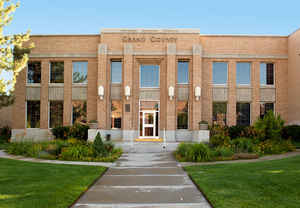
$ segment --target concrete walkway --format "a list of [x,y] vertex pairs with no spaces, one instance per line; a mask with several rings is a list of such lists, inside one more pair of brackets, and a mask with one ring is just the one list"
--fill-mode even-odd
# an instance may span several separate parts
[[207,208],[211,207],[203,196],[182,169],[180,165],[174,159],[171,153],[129,153],[124,155],[116,162],[116,166],[111,168],[77,201],[73,208],[159,208]]

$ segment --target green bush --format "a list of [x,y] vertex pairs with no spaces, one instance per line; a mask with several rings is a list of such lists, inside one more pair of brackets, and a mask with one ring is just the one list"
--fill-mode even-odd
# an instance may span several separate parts
[[281,132],[281,135],[283,139],[291,139],[291,140],[296,142],[300,142],[300,126],[298,125],[290,125],[288,126],[284,126]]
[[52,133],[55,137],[57,139],[67,140],[69,138],[75,138],[79,140],[87,141],[88,137],[88,131],[89,127],[87,126],[76,123],[72,126],[61,126],[53,128],[51,129]]
[[76,145],[74,146],[66,147],[62,149],[62,151],[60,159],[65,160],[85,160],[85,158],[92,157],[93,155],[93,149],[91,145]]
[[212,147],[216,147],[221,146],[229,145],[230,141],[230,137],[225,135],[217,134],[211,137],[209,142]]
[[255,151],[255,146],[252,139],[247,138],[243,137],[241,137],[231,141],[231,145],[233,150],[235,151],[233,152],[240,153],[242,152],[247,153],[251,153]]
[[230,137],[232,139],[237,139],[235,138],[241,137],[242,133],[246,128],[246,126],[235,125],[237,126],[232,126],[228,127],[229,138]]
[[264,117],[257,120],[254,125],[254,129],[256,130],[257,134],[257,138],[261,141],[271,140],[280,141],[281,139],[281,134],[284,124],[284,122],[278,114],[278,116],[274,115],[273,111],[268,111]]
[[226,158],[232,157],[234,154],[234,153],[230,147],[226,147],[222,146],[221,147],[217,147],[217,148],[211,151],[211,156],[216,159],[217,158],[223,157]]
[[283,140],[279,141],[273,140],[266,140],[262,142],[261,142],[257,145],[260,154],[279,154],[287,152],[293,151],[295,150],[295,146],[292,144],[290,140]]
[[210,161],[210,150],[208,146],[206,144],[202,143],[181,143],[177,148],[176,152],[175,153],[177,159],[183,162],[193,162]]
[[1,128],[0,129],[0,143],[5,143],[9,142],[9,141],[11,137],[11,128],[9,126],[5,126]]
[[99,132],[98,132],[95,138],[93,145],[94,156],[97,157],[101,156],[99,157],[107,156],[108,152],[106,148],[104,142],[103,144],[102,138]]
[[228,136],[229,135],[228,131],[228,127],[226,126],[215,124],[211,126],[209,126],[210,133],[210,137],[214,137],[212,136],[217,135]]

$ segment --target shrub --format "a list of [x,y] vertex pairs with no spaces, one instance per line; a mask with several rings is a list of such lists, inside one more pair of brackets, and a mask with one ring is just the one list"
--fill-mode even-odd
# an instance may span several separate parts
[[102,138],[99,132],[98,132],[95,138],[93,145],[94,156],[96,157],[101,156],[99,157],[107,156],[108,152],[106,148],[105,149],[105,144],[103,143]]
[[259,119],[255,122],[254,127],[257,132],[257,138],[261,141],[271,140],[280,141],[281,139],[281,132],[283,128],[284,124],[284,122],[279,115],[277,116],[274,115],[273,111],[268,111],[264,117]]
[[189,143],[181,143],[177,148],[176,153],[175,151],[176,158],[180,160],[180,161],[189,162],[194,162],[209,161],[210,159],[210,150],[208,146],[206,144],[202,143],[193,143],[195,144]]
[[215,125],[209,126],[210,133],[210,137],[213,137],[215,135],[219,135],[226,136],[230,135],[228,133],[228,127],[226,126],[214,124]]
[[70,132],[70,127],[68,126],[61,126],[53,128],[52,127],[51,131],[53,135],[54,135],[56,139],[60,139],[64,140],[68,139]]
[[85,145],[77,145],[68,147],[62,149],[62,151],[60,159],[65,160],[85,160],[85,158],[92,157],[93,155],[93,150],[91,146]]
[[252,140],[248,138],[243,137],[239,137],[241,138],[238,138],[232,141],[231,144],[233,150],[238,153],[242,152],[247,153],[251,153],[255,151],[255,146]]
[[300,142],[300,126],[298,125],[291,125],[287,126],[284,126],[282,130],[281,135],[283,139],[291,139],[293,141]]
[[88,132],[89,126],[83,125],[77,123],[75,124],[74,125],[70,127],[70,132],[68,136],[71,137],[81,140],[87,141],[88,137]]
[[232,157],[234,153],[231,149],[232,148],[221,146],[223,147],[218,147],[214,150],[212,151],[211,156],[215,158],[222,157],[229,158],[227,157]]
[[228,127],[228,132],[231,139],[235,139],[241,136],[242,132],[245,130],[246,126],[236,125],[237,126],[232,126]]
[[266,140],[258,144],[259,152],[262,154],[280,154],[286,152],[294,151],[295,149],[295,145],[294,147],[290,140],[275,141],[273,140]]
[[210,145],[214,147],[223,146],[229,145],[230,141],[230,137],[225,135],[217,134],[211,137],[209,143],[210,141]]
[[9,141],[11,137],[11,128],[9,126],[5,126],[1,128],[0,129],[0,143],[5,143],[9,142]]
[[175,154],[181,157],[186,158],[190,149],[191,149],[191,145],[193,144],[189,143],[186,143],[182,142],[184,143],[180,143],[177,148]]

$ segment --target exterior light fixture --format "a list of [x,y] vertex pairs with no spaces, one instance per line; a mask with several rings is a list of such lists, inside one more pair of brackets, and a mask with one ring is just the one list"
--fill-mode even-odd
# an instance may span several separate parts
[[174,95],[174,88],[175,87],[171,86],[170,85],[168,94],[170,98],[171,101],[173,99]]
[[101,84],[98,88],[98,94],[101,100],[103,100],[104,94],[104,88]]
[[125,89],[125,95],[127,100],[128,100],[131,94],[131,90],[129,86],[126,86]]
[[198,85],[196,88],[195,86],[195,96],[197,101],[198,101],[201,95],[201,89]]

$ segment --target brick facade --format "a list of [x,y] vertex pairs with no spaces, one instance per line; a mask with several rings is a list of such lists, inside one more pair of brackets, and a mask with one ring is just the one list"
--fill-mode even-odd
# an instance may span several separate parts
[[[122,131],[133,131],[134,138],[139,134],[139,103],[141,94],[140,83],[140,64],[157,64],[160,68],[160,83],[159,92],[160,109],[159,130],[176,131],[177,119],[176,104],[178,100],[177,67],[178,60],[189,60],[189,83],[186,90],[180,93],[188,93],[186,97],[189,104],[189,126],[187,131],[198,131],[198,121],[205,120],[212,124],[213,91],[216,87],[212,81],[212,70],[213,62],[220,61],[228,63],[228,73],[227,84],[223,87],[227,94],[225,101],[227,105],[227,125],[236,125],[236,104],[239,98],[239,88],[236,84],[236,62],[251,62],[250,100],[251,118],[251,124],[259,117],[261,97],[263,92],[260,85],[260,62],[274,63],[275,69],[274,99],[276,113],[280,114],[289,123],[300,121],[300,117],[292,116],[290,110],[290,89],[294,87],[290,82],[290,66],[295,74],[295,66],[299,61],[300,55],[290,58],[290,50],[298,51],[300,47],[296,48],[289,43],[290,39],[298,44],[300,37],[299,32],[290,37],[282,36],[243,36],[221,35],[203,35],[197,30],[114,30],[103,30],[100,35],[66,35],[32,36],[31,40],[36,46],[30,55],[30,60],[41,61],[42,68],[40,90],[40,129],[48,129],[49,111],[49,92],[53,86],[49,84],[49,65],[51,61],[56,60],[64,61],[64,79],[62,99],[64,104],[63,125],[70,125],[72,116],[72,61],[88,61],[87,85],[81,86],[86,89],[87,113],[87,120],[97,120],[99,129],[110,131],[111,86],[110,79],[111,75],[110,68],[111,60],[121,60],[123,65],[122,84],[115,87],[120,90],[118,96],[122,104]],[[23,70],[18,77],[15,93],[16,99],[13,109],[13,129],[26,129],[26,87],[30,87],[26,82],[26,70]],[[175,97],[171,100],[168,95],[168,91],[171,86],[175,88]],[[195,87],[201,87],[201,98],[196,101],[195,92]],[[104,86],[104,97],[100,100],[98,93],[98,86]],[[131,94],[128,100],[124,95],[125,86],[130,86]],[[292,99],[291,109],[297,109],[298,103]],[[130,112],[125,110],[130,104]]]

